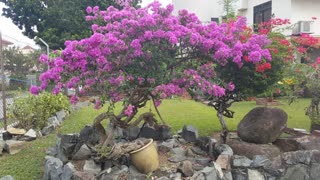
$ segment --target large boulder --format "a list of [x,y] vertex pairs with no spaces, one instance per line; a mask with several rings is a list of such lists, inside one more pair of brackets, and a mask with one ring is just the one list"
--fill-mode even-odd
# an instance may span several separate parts
[[240,138],[245,141],[255,143],[261,144],[265,144],[273,142],[278,138],[286,127],[287,118],[288,118],[287,114],[283,110],[276,108],[258,107],[251,110],[241,121],[238,125],[237,131]]

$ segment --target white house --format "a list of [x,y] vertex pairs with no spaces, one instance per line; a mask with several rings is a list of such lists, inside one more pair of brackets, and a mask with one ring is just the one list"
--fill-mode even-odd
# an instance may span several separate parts
[[8,46],[13,44],[13,43],[7,40],[3,39],[2,38],[2,42],[3,48],[7,48]]
[[[294,24],[300,25],[300,27],[297,26],[296,30],[308,33],[311,32],[315,36],[320,36],[320,0],[238,0],[238,3],[235,4],[235,9],[238,15],[246,16],[249,24],[258,24],[262,22],[268,21],[271,17],[278,18],[286,19],[290,19],[291,23]],[[173,4],[175,8],[175,14],[181,9],[186,9],[191,12],[195,13],[199,17],[201,21],[206,22],[210,21],[216,18],[222,19],[221,18],[224,14],[223,6],[220,0],[172,0]],[[312,22],[312,17],[316,17],[319,19]],[[292,32],[287,32],[290,36]]]

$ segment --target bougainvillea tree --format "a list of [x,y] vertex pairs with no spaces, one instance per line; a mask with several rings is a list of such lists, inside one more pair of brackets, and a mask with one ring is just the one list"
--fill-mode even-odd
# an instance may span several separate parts
[[[63,88],[75,88],[81,85],[83,87],[79,93],[83,93],[94,90],[99,92],[100,99],[96,101],[95,107],[99,107],[107,101],[112,104],[120,101],[123,102],[123,109],[119,114],[115,114],[111,109],[95,118],[94,128],[103,129],[100,122],[105,119],[109,119],[114,128],[118,127],[125,128],[132,125],[137,125],[142,119],[151,123],[155,122],[151,113],[142,114],[138,119],[134,118],[140,108],[146,105],[147,101],[152,100],[155,107],[159,106],[162,99],[183,93],[187,89],[198,88],[213,97],[224,97],[227,91],[234,91],[234,86],[232,82],[220,83],[215,78],[214,64],[226,65],[230,62],[234,62],[240,67],[243,63],[243,56],[248,55],[248,62],[255,64],[263,60],[270,61],[271,57],[269,51],[263,47],[270,43],[264,35],[253,35],[245,41],[241,41],[241,35],[245,30],[246,18],[238,18],[232,25],[226,24],[218,25],[214,23],[203,25],[195,14],[189,13],[185,10],[180,11],[178,16],[172,15],[173,6],[169,5],[164,9],[159,2],[155,2],[144,8],[136,9],[127,5],[121,10],[111,7],[100,11],[98,7],[87,7],[88,15],[85,19],[97,22],[92,26],[93,35],[79,41],[69,41],[65,43],[66,47],[57,58],[48,60],[44,55],[40,60],[49,64],[50,70],[40,75],[41,86],[31,88],[33,94],[43,90],[51,83],[56,84],[53,93],[58,93]],[[101,130],[102,140],[106,144],[110,139],[112,132],[108,136]],[[78,96],[72,96],[71,101],[76,102]]]

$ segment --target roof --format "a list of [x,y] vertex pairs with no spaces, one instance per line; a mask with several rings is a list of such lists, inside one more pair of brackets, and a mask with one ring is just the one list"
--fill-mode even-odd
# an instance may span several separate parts
[[13,44],[13,43],[7,40],[2,39],[2,42],[4,46],[5,46]]
[[21,49],[29,49],[34,50],[34,48],[28,45],[26,46],[25,46]]

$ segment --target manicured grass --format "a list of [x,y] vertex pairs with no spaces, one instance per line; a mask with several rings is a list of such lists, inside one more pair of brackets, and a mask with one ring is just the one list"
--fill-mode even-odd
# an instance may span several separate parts
[[[198,128],[200,135],[209,135],[214,131],[219,131],[221,127],[216,116],[214,109],[200,103],[188,100],[171,99],[173,100],[165,100],[160,107],[159,110],[164,120],[171,126],[173,131],[177,131],[183,127],[181,126],[190,124]],[[27,147],[23,149],[20,153],[13,155],[4,154],[0,159],[0,178],[9,174],[13,176],[15,180],[36,179],[41,179],[43,171],[45,152],[47,148],[52,146],[56,141],[55,134],[48,135],[50,136],[40,138],[32,142],[29,142]],[[86,107],[70,115],[63,123],[61,128],[55,132],[63,134],[68,133],[78,133],[87,124],[92,124],[94,117],[105,110],[106,107],[98,111],[93,109],[92,107]],[[298,101],[289,106],[285,100],[279,100],[284,104],[277,107],[286,111],[288,115],[288,126],[291,127],[309,129],[310,125],[310,122],[304,114],[304,110],[308,105],[311,99],[299,99]],[[230,130],[236,130],[237,125],[246,113],[256,106],[254,101],[236,103],[232,106],[231,110],[235,111],[235,117],[232,119],[225,118]],[[141,113],[149,111],[152,107],[150,103],[144,108],[143,108]],[[120,110],[119,105],[116,110],[116,112]],[[108,122],[104,122],[105,126]]]

